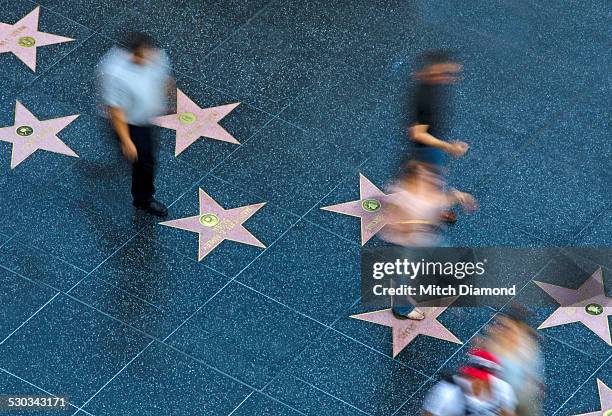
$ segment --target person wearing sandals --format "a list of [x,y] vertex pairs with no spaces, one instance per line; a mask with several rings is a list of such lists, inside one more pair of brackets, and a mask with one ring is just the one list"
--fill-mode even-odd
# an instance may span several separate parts
[[[388,201],[385,208],[385,214],[389,222],[381,232],[380,237],[387,242],[404,247],[437,247],[446,245],[443,236],[444,225],[442,221],[442,213],[448,211],[454,204],[461,204],[466,211],[473,211],[477,206],[475,199],[469,194],[445,187],[443,179],[430,164],[416,161],[411,161],[398,179],[387,188],[388,193],[393,195]],[[409,302],[400,302],[407,305],[392,305],[392,312],[397,319],[407,319],[420,320],[424,319],[424,313]]]

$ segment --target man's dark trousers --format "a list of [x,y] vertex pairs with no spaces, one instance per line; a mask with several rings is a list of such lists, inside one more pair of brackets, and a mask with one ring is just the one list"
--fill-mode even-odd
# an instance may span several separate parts
[[133,198],[135,204],[145,204],[153,200],[155,192],[154,180],[159,149],[159,141],[154,126],[141,126],[129,125],[130,136],[137,150],[138,155],[138,159],[132,166],[132,185],[131,190]]

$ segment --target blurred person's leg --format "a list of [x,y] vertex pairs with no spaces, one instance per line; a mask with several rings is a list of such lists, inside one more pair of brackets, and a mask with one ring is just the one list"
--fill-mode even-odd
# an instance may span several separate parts
[[[422,311],[419,310],[416,306],[412,304],[411,300],[406,296],[401,296],[397,295],[391,297],[391,310],[393,314],[396,319],[405,320],[403,319],[421,320],[425,317]],[[393,286],[397,287],[395,283],[393,283]]]
[[152,200],[155,192],[154,179],[157,155],[153,139],[152,129],[148,126],[136,126],[130,125],[130,134],[138,152],[138,160],[133,164],[132,171],[132,194],[135,205],[144,205]]
[[414,306],[393,306],[392,310],[395,316],[396,315],[405,316],[412,312],[415,308]]
[[161,216],[167,215],[167,208],[155,200],[154,196],[155,192],[155,187],[154,183],[159,149],[158,139],[153,126],[137,126],[129,125],[130,134],[138,153],[138,160],[132,165],[132,185],[131,189],[134,206],[144,209],[153,214]]
[[395,318],[399,319],[424,320],[425,316],[422,311],[421,311],[414,306],[392,306],[392,312]]

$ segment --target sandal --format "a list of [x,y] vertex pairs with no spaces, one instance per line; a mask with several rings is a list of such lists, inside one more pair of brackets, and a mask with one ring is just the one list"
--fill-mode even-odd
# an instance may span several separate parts
[[406,314],[406,318],[419,321],[425,319],[425,314],[421,311],[419,309],[415,308],[414,310],[407,315]]
[[424,313],[418,309],[416,308],[408,314],[407,315],[403,315],[399,313],[392,309],[392,312],[395,318],[401,320],[407,320],[405,319],[415,320],[419,321],[424,319],[425,317]]

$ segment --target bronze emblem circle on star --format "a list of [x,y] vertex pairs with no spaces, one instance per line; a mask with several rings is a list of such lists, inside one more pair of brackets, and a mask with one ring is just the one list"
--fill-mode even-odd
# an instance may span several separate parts
[[597,316],[602,314],[604,310],[603,306],[599,304],[591,303],[586,306],[585,309],[588,314],[591,315]]
[[22,47],[32,47],[34,46],[36,42],[34,38],[29,36],[23,36],[25,37],[20,37],[17,42],[18,45]]
[[381,204],[378,200],[374,199],[367,199],[362,202],[362,207],[365,211],[370,212],[374,212],[380,209],[381,205]]
[[206,214],[204,214],[200,216],[199,220],[201,225],[205,226],[206,227],[213,227],[217,225],[220,221],[218,217],[214,214],[210,213]]
[[16,129],[16,133],[21,136],[28,136],[32,135],[34,131],[32,127],[23,125],[25,126],[20,126]]
[[182,124],[186,124],[187,125],[191,124],[197,120],[197,118],[194,113],[188,112],[184,112],[179,115],[179,120]]

